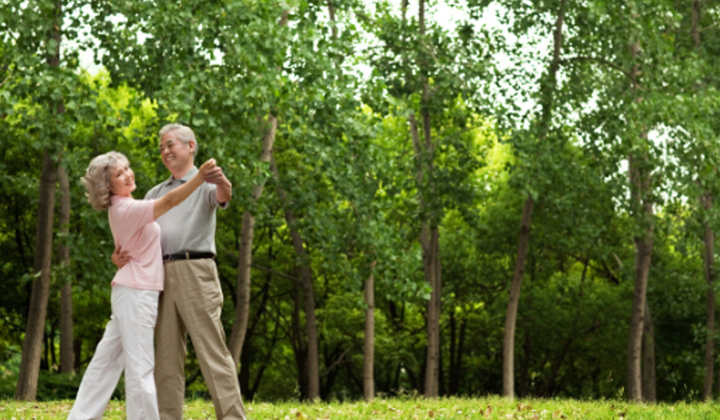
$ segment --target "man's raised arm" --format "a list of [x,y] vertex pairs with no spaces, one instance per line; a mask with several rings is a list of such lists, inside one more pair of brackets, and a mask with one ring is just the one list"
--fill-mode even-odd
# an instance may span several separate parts
[[218,202],[222,204],[230,202],[232,197],[232,185],[231,183],[224,174],[221,167],[217,166],[216,167],[207,171],[204,177],[205,182],[217,185],[216,196]]

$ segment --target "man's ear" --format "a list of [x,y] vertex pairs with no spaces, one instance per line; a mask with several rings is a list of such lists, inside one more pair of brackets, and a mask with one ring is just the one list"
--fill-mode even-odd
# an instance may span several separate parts
[[196,142],[192,140],[190,140],[188,144],[188,145],[191,150],[193,154],[194,156],[196,152]]

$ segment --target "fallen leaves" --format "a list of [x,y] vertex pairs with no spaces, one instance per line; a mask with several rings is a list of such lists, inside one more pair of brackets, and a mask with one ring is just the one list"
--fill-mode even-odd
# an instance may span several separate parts
[[[528,400],[517,400],[513,402],[497,397],[483,399],[451,398],[426,399],[418,398],[395,399],[379,398],[369,403],[360,401],[303,403],[299,402],[275,403],[254,402],[245,406],[251,420],[490,420],[627,420],[636,418],[653,418],[659,420],[684,420],[692,418],[717,418],[718,406],[711,404],[680,404],[632,405],[617,401]],[[45,402],[20,402],[0,400],[0,419],[30,420],[34,417],[39,420],[65,420],[73,401]],[[212,402],[203,400],[187,400],[183,417],[188,420],[202,420],[215,418]],[[110,420],[126,420],[125,402],[112,400],[103,419]],[[638,417],[640,410],[643,416]]]

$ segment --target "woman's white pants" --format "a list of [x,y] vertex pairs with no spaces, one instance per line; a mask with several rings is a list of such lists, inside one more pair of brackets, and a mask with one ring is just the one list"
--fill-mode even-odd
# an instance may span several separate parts
[[112,317],[107,325],[103,336],[85,373],[75,402],[68,418],[70,420],[80,420],[101,419],[122,372],[125,371],[126,411],[128,420],[159,419],[154,373],[154,359],[153,336],[157,315],[159,291],[135,289],[117,284],[112,289]]

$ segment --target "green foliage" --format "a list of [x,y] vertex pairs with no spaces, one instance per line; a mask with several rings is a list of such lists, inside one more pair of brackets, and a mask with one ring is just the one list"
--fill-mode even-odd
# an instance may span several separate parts
[[[183,122],[194,128],[199,141],[199,160],[214,156],[233,184],[233,202],[218,214],[217,262],[225,299],[223,322],[229,334],[236,305],[237,258],[243,212],[256,215],[249,328],[238,375],[246,400],[273,401],[300,397],[305,350],[304,313],[296,266],[308,263],[314,272],[323,400],[355,399],[362,395],[364,281],[375,274],[376,390],[399,399],[321,406],[252,404],[251,416],[356,418],[359,412],[380,418],[413,413],[421,417],[474,418],[494,407],[488,417],[551,418],[583,412],[590,418],[652,414],[657,419],[711,415],[716,406],[627,407],[613,400],[591,403],[526,400],[518,407],[496,399],[420,401],[412,397],[423,388],[426,344],[426,304],[431,291],[423,278],[422,251],[417,240],[422,220],[430,220],[441,231],[442,289],[440,392],[444,395],[487,395],[501,392],[502,340],[507,291],[517,256],[517,236],[523,201],[529,192],[535,200],[530,248],[518,316],[516,356],[516,392],[525,397],[622,398],[635,259],[632,241],[645,226],[631,192],[655,202],[655,235],[648,295],[655,323],[658,397],[665,401],[697,400],[704,376],[705,294],[702,239],[706,228],[719,228],[717,206],[701,207],[700,196],[718,194],[718,59],[718,5],[708,1],[700,18],[700,47],[691,36],[692,11],[687,2],[453,1],[451,12],[463,17],[450,23],[427,13],[425,35],[420,35],[416,6],[402,12],[393,2],[317,1],[122,1],[62,2],[67,13],[55,22],[53,2],[8,1],[0,4],[0,314],[0,396],[13,395],[31,288],[42,149],[47,148],[70,175],[72,203],[70,233],[54,239],[71,247],[71,266],[54,268],[39,393],[41,399],[71,399],[81,376],[59,375],[59,287],[72,281],[75,337],[80,371],[88,363],[109,316],[112,241],[105,214],[90,209],[79,180],[92,156],[114,149],[127,155],[135,171],[139,196],[169,176],[159,157],[157,131],[165,122]],[[281,175],[272,182],[268,165],[257,162],[268,114],[280,120],[273,154]],[[299,262],[292,247],[277,188],[285,190],[310,258]],[[429,132],[434,148],[415,159],[408,117],[430,115]],[[561,3],[566,6],[562,53],[556,78],[550,76],[555,19]],[[191,345],[186,368],[188,396],[209,396]],[[651,188],[638,192],[627,177],[629,155],[652,179]],[[103,69],[93,76],[78,68],[79,50],[92,49]],[[48,65],[57,42],[46,36],[55,23],[63,28],[61,65]],[[188,403],[188,417],[207,417],[212,410],[206,402]],[[69,403],[42,405],[53,419],[69,409]],[[481,16],[496,12],[497,27],[483,26]],[[123,416],[122,403],[112,402],[109,418]],[[632,90],[628,75],[637,67],[640,88]],[[252,187],[265,184],[261,200],[252,200]],[[5,412],[35,408],[4,402]],[[434,170],[418,179],[418,169],[430,163]],[[427,10],[438,11],[442,3],[430,2]],[[640,39],[640,51],[628,48]]]

